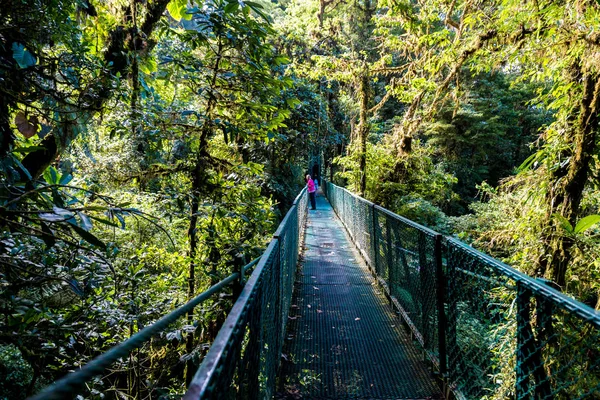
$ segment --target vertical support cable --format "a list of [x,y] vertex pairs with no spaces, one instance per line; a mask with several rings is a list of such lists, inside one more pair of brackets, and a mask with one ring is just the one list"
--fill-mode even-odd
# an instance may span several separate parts
[[372,262],[374,270],[377,275],[380,275],[379,264],[378,260],[379,254],[379,238],[377,234],[378,230],[378,222],[374,203],[370,205],[371,213],[372,230],[371,243],[371,253],[373,256]]
[[419,286],[418,297],[421,304],[421,313],[420,318],[421,326],[417,328],[420,329],[424,341],[423,345],[426,350],[431,346],[431,336],[430,321],[429,317],[430,313],[430,305],[428,300],[427,292],[429,288],[430,280],[430,275],[429,266],[427,260],[427,247],[426,238],[424,232],[420,231],[418,233],[419,282]]
[[386,245],[384,248],[386,252],[386,262],[388,271],[389,289],[391,297],[397,295],[398,272],[396,266],[394,254],[396,249],[392,235],[393,230],[391,221],[389,216],[385,216],[386,236]]
[[447,373],[450,381],[456,381],[460,374],[462,357],[459,350],[457,340],[458,309],[457,304],[459,297],[458,293],[457,270],[457,257],[453,247],[447,244],[446,253],[446,269],[445,280],[447,281],[446,292],[447,313],[446,316],[446,340],[447,368]]
[[446,298],[445,289],[446,281],[443,267],[442,252],[442,242],[443,236],[440,234],[435,234],[435,241],[434,253],[435,261],[436,283],[436,292],[438,315],[438,343],[439,365],[440,374],[445,377],[447,370],[446,330],[447,326],[447,322],[445,308]]
[[521,282],[517,282],[517,296],[516,300],[517,306],[517,337],[516,360],[516,378],[515,387],[517,399],[524,399],[528,397],[529,387],[529,369],[527,365],[529,356],[527,349],[529,347],[529,343],[532,339],[531,335],[530,320],[530,303],[531,293]]

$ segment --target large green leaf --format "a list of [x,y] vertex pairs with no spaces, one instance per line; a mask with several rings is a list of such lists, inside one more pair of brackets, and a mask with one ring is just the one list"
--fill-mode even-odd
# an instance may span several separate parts
[[79,226],[74,224],[71,224],[71,228],[83,239],[87,242],[91,244],[104,250],[106,249],[106,244],[104,243],[99,239],[95,236]]
[[187,0],[171,0],[167,6],[167,9],[172,18],[178,21],[182,19],[189,20],[191,19],[191,15],[187,13]]
[[600,222],[600,215],[594,214],[595,215],[590,215],[585,217],[578,221],[574,229],[574,233],[582,233],[597,223]]
[[13,57],[18,64],[20,68],[27,68],[36,64],[37,62],[36,58],[27,50],[26,50],[24,45],[20,43],[14,42],[12,45]]

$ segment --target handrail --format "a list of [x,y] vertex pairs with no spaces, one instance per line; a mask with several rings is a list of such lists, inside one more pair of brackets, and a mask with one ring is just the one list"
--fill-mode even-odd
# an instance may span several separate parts
[[585,320],[600,328],[600,313],[587,305],[576,300],[543,283],[536,279],[529,276],[486,254],[479,251],[460,241],[450,237],[446,237],[447,241],[452,243],[470,254],[474,257],[482,260],[491,265],[504,275],[509,277],[515,281],[522,284],[536,294],[542,295],[547,298],[552,300],[555,304],[566,310],[574,313]]
[[[299,248],[300,238],[306,216],[307,191],[305,187],[296,198],[275,233],[272,239],[223,324],[216,338],[192,380],[183,400],[194,400],[210,398],[270,398],[273,393],[275,374],[280,358],[296,266]],[[232,389],[236,394],[227,393]],[[247,343],[243,344],[244,338],[247,338]],[[231,381],[237,378],[237,383]]]
[[[595,310],[589,306],[576,300],[545,284],[476,249],[452,237],[445,236],[446,241],[453,244],[467,252],[474,257],[482,260],[491,265],[501,273],[522,284],[535,293],[549,297],[559,305],[563,306],[567,310],[575,313],[587,321],[592,323],[600,329],[600,312]],[[380,212],[430,235],[440,235],[431,229],[390,211],[363,198],[343,188],[329,182],[325,181],[339,190],[346,192],[352,196],[359,199],[367,205],[372,206]]]
[[438,233],[429,228],[415,222],[409,219],[399,215],[378,205],[374,205],[374,208],[379,211],[406,224],[431,235],[437,235]]
[[478,399],[495,393],[498,398],[539,399],[563,398],[582,399],[600,391],[600,359],[592,355],[600,354],[600,312],[521,272],[451,237],[445,236],[372,203],[330,182],[324,181],[324,192],[374,274],[442,377],[448,391],[452,391],[457,398]]
[[[248,300],[254,292],[257,283],[260,279],[268,258],[279,245],[279,239],[283,234],[284,230],[291,224],[292,215],[298,208],[302,200],[306,200],[306,187],[300,191],[295,199],[292,206],[273,235],[273,238],[262,256],[252,261],[185,304],[164,316],[157,321],[92,360],[80,369],[69,374],[55,382],[37,394],[29,398],[29,400],[51,400],[72,397],[78,393],[88,381],[105,372],[109,367],[120,359],[129,355],[132,350],[140,347],[155,335],[163,331],[171,324],[217,293],[221,292],[224,288],[238,281],[245,284],[235,304],[208,353],[203,364],[196,374],[191,387],[198,382],[204,382],[200,378],[214,361],[224,355],[224,345],[233,333],[229,328],[231,324],[235,324],[248,306]],[[303,229],[300,225],[305,217],[306,213],[302,207],[302,211],[296,213],[298,229]],[[257,264],[248,281],[244,280],[245,272]],[[187,398],[193,396],[188,392]]]
[[[67,375],[46,388],[36,395],[30,397],[30,400],[60,400],[76,394],[78,390],[82,388],[85,383],[103,372],[119,359],[127,356],[133,350],[141,346],[155,335],[166,329],[171,324],[184,315],[209,298],[237,280],[239,277],[239,273],[234,273],[211,287],[188,302],[132,336],[128,339],[95,358],[80,369]],[[246,266],[250,267],[256,263],[256,259]]]
[[201,365],[195,374],[183,400],[199,399],[201,393],[205,392],[212,383],[217,374],[218,369],[230,350],[231,345],[236,341],[235,335],[239,332],[239,327],[242,317],[248,310],[250,298],[254,295],[261,276],[270,256],[278,246],[278,241],[275,239],[270,242],[265,253],[261,257],[258,265],[248,280],[241,293],[222,326]]
[[297,205],[300,200],[305,194],[307,190],[307,189],[305,186],[296,197],[293,202],[292,204],[293,206]]

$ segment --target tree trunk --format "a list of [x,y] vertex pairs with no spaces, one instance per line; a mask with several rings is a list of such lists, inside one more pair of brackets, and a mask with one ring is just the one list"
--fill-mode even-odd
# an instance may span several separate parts
[[[190,214],[190,222],[188,231],[189,245],[189,254],[190,262],[188,270],[188,300],[191,300],[195,294],[195,274],[197,250],[197,233],[198,215],[200,198],[199,193],[202,180],[202,163],[201,156],[198,155],[192,178],[192,194]],[[186,354],[190,357],[187,362],[185,376],[186,386],[189,386],[195,372],[193,370],[194,364],[190,356],[194,349],[194,335],[190,331],[186,338]],[[187,314],[187,325],[193,325],[194,310],[190,310]]]
[[357,138],[359,142],[359,172],[360,176],[359,183],[359,195],[364,196],[366,189],[366,166],[367,140],[369,132],[368,115],[368,110],[370,91],[369,75],[364,71],[360,78],[359,94],[360,98],[360,102],[359,123],[357,129]]
[[[212,92],[216,87],[218,73],[220,62],[222,57],[223,45],[219,39],[216,59],[213,68],[209,97],[206,108],[206,120],[202,128],[199,141],[199,147],[195,166],[192,178],[192,188],[191,211],[190,223],[188,232],[189,242],[189,251],[190,263],[188,273],[188,300],[191,300],[195,294],[195,273],[197,249],[197,234],[198,212],[202,186],[205,181],[206,173],[205,175],[206,168],[209,164],[208,143],[209,138],[214,135],[213,113],[216,103],[216,98]],[[191,356],[186,363],[186,371],[185,375],[186,385],[190,384],[195,372],[195,364]],[[189,333],[186,339],[186,352],[189,356],[193,351],[195,346],[194,339],[194,333]],[[187,314],[188,324],[193,324],[193,310]],[[217,283],[211,277],[211,284]],[[211,248],[211,257],[215,248]]]
[[[600,110],[600,76],[589,71],[583,78],[583,93],[579,108],[578,118],[569,131],[573,133],[568,140],[573,146],[570,163],[567,168],[560,168],[552,174],[552,180],[555,184],[549,193],[548,200],[550,205],[548,219],[550,220],[553,214],[558,214],[569,220],[574,227],[580,216],[580,205],[590,172],[591,163],[595,149],[596,132],[598,128],[598,114]],[[553,281],[562,287],[566,284],[566,274],[573,255],[572,254],[573,239],[565,235],[562,227],[558,223],[553,223],[551,232],[544,238],[544,253],[540,261],[541,273],[550,273]]]

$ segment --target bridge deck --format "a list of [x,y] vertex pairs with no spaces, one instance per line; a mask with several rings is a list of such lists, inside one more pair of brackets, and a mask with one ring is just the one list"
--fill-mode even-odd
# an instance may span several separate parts
[[331,399],[443,399],[438,386],[425,365],[421,351],[417,349],[357,252],[327,200],[322,196],[317,196],[317,211],[309,211],[306,232],[304,256],[297,278],[284,351],[284,360],[281,371],[278,398],[293,399],[308,398]]

